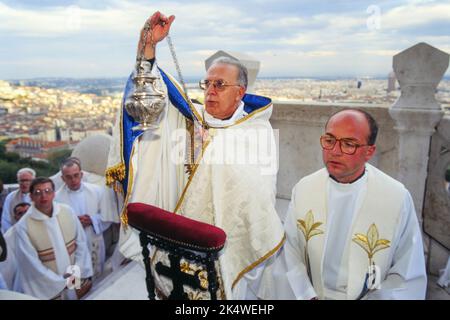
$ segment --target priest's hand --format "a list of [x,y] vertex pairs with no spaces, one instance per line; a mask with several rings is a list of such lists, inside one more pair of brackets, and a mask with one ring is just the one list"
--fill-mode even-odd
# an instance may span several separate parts
[[[175,18],[174,14],[168,17],[158,11],[157,10],[146,22],[150,22],[150,30],[146,40],[144,55],[145,59],[149,60],[155,58],[155,50],[156,44],[164,39],[168,35],[171,25]],[[138,55],[140,53],[145,32],[145,24],[144,27],[141,31],[138,46]]]
[[82,215],[78,217],[84,229],[85,228],[89,226],[92,225],[92,221],[89,215]]

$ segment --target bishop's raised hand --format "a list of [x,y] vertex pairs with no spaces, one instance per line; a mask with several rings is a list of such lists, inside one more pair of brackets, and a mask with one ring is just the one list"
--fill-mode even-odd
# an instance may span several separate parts
[[138,45],[138,56],[141,51],[144,37],[145,37],[146,26],[149,21],[150,29],[147,36],[146,41],[144,55],[145,59],[153,59],[155,56],[155,50],[156,44],[164,39],[168,34],[170,30],[171,25],[175,18],[174,14],[168,17],[158,11],[157,11],[147,20],[142,30],[141,29],[140,37]]

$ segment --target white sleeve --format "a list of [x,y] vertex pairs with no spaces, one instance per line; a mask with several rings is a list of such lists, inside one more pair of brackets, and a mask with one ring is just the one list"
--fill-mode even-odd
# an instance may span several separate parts
[[89,251],[89,247],[88,247],[86,234],[78,218],[73,213],[73,219],[76,225],[77,232],[76,237],[77,248],[75,254],[75,264],[80,267],[81,278],[85,278],[92,277],[93,273],[91,255]]
[[90,216],[92,223],[93,228],[96,235],[97,234],[98,235],[103,233],[111,224],[111,222],[104,222],[101,216],[102,215],[98,213]]
[[115,192],[113,188],[105,186],[102,196],[100,204],[100,209],[101,219],[105,222],[120,223],[120,210],[122,206],[123,200],[123,196]]
[[66,286],[66,280],[61,276],[57,274],[42,264],[35,249],[31,243],[28,236],[25,223],[18,223],[16,229],[17,241],[16,254],[18,266],[18,270],[20,282],[20,286],[25,294],[31,295],[41,299],[51,299],[61,292]]
[[427,280],[425,264],[424,251],[421,232],[414,207],[413,201],[409,192],[407,192],[402,210],[402,219],[396,234],[396,248],[393,255],[392,265],[388,272],[386,279],[380,283],[380,289],[371,292],[367,295],[367,299],[403,299],[425,299],[427,284]]
[[2,214],[1,219],[1,230],[4,234],[12,225],[11,218],[9,210],[12,196],[12,193],[9,193],[5,199],[3,206]]
[[106,189],[95,185],[95,189],[97,194],[97,209],[95,214],[90,216],[92,223],[93,229],[96,235],[102,234],[110,225],[110,223],[108,222],[104,222],[102,215],[103,209],[102,211],[103,198],[105,197]]

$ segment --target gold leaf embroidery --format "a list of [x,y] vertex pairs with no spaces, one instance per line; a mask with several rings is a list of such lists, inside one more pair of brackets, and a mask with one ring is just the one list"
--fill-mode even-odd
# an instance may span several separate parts
[[312,210],[309,210],[306,214],[304,220],[300,219],[297,220],[297,226],[302,232],[305,238],[306,243],[304,248],[305,262],[307,270],[308,275],[311,282],[313,282],[312,277],[308,249],[308,241],[314,236],[319,235],[325,233],[321,230],[317,228],[323,224],[322,222],[314,222],[314,216]]
[[297,225],[300,230],[301,230],[305,237],[306,242],[308,242],[312,237],[316,235],[323,234],[322,230],[318,229],[318,227],[324,223],[320,222],[314,222],[314,216],[312,212],[312,210],[309,210],[305,216],[305,220],[299,219],[297,221]]
[[375,253],[386,248],[390,247],[390,241],[386,239],[379,239],[379,234],[378,229],[374,223],[372,223],[369,228],[366,235],[361,234],[357,233],[352,240],[354,242],[360,246],[367,253],[369,260],[369,265],[372,265],[372,259]]
[[311,230],[311,233],[310,231],[309,236],[310,238],[316,235],[323,234],[323,231],[318,229],[314,230]]
[[359,238],[354,238],[353,241],[357,244],[369,255],[370,253],[370,249],[367,241],[365,241],[358,237]]
[[369,243],[369,247],[371,250],[372,252],[375,247],[376,243],[378,240],[379,236],[377,228],[373,223],[369,228],[368,233],[367,231],[367,236]]
[[[379,239],[379,234],[378,229],[373,222],[369,227],[366,235],[358,233],[355,234],[352,240],[354,242],[358,245],[367,253],[369,262],[369,270],[365,276],[365,283],[363,288],[357,299],[359,300],[366,295],[368,291],[374,290],[367,282],[370,277],[373,278],[373,274],[371,270],[374,270],[375,262],[373,261],[373,257],[375,253],[386,248],[390,247],[390,241],[386,239]],[[372,284],[376,281],[373,279]]]

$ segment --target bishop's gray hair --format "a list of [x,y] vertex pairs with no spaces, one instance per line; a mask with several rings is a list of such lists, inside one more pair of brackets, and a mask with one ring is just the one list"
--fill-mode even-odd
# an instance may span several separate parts
[[238,77],[238,83],[246,89],[247,89],[248,83],[248,71],[246,67],[238,60],[228,57],[220,57],[216,59],[215,59],[210,66],[210,67],[214,65],[215,64],[225,64],[235,66],[237,67],[239,72]]

